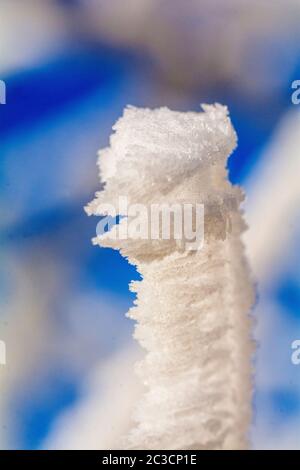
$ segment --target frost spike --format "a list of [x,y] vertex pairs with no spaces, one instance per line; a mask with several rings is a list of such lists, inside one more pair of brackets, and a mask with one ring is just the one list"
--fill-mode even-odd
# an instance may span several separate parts
[[117,249],[135,266],[142,276],[142,281],[132,283],[131,288],[137,295],[136,302],[127,315],[136,320],[135,337],[146,351],[145,359],[136,368],[145,386],[145,392],[137,406],[135,414],[136,425],[126,438],[126,447],[138,449],[242,449],[248,446],[247,434],[251,417],[251,361],[252,343],[250,337],[251,322],[248,314],[253,302],[253,290],[240,236],[245,227],[239,207],[243,199],[243,191],[229,182],[226,168],[227,158],[236,146],[236,136],[225,106],[217,105],[203,105],[203,112],[177,112],[162,108],[152,110],[128,107],[113,128],[115,132],[110,138],[110,147],[100,152],[99,162],[102,181],[105,185],[104,189],[86,209],[89,214],[99,214],[102,204],[109,203],[118,208],[118,196],[126,196],[130,204],[143,204],[149,209],[151,204],[202,203],[205,211],[204,228],[205,239],[202,249],[191,251],[186,250],[174,240],[139,240],[132,238],[117,240],[112,237],[117,227],[107,233],[94,239],[95,243]]

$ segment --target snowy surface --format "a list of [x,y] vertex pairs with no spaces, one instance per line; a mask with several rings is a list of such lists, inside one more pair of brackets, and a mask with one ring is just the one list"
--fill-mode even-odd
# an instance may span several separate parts
[[88,208],[88,212],[99,215],[103,202],[115,204],[118,196],[128,196],[130,203],[142,203],[149,207],[152,203],[204,203],[204,244],[201,249],[193,251],[184,250],[172,240],[139,240],[134,237],[124,240],[112,239],[115,228],[96,239],[100,245],[119,249],[137,268],[143,281],[135,281],[130,288],[137,294],[135,305],[129,312],[129,316],[136,320],[135,336],[147,352],[143,361],[136,368],[146,388],[135,413],[136,427],[131,431],[126,446],[143,449],[237,449],[246,447],[251,413],[251,351],[249,310],[253,301],[253,292],[240,238],[244,225],[238,206],[243,198],[241,190],[229,183],[225,169],[228,156],[236,146],[236,137],[225,106],[203,106],[204,112],[182,113],[163,108],[157,110],[128,108],[115,126],[110,148],[100,152],[100,172],[104,189]]

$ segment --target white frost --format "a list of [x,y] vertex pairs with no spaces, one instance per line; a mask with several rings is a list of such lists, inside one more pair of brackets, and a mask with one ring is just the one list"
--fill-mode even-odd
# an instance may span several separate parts
[[247,447],[248,431],[251,415],[251,361],[252,343],[250,337],[251,320],[248,314],[253,302],[253,290],[240,236],[245,227],[239,207],[243,197],[242,191],[227,180],[226,160],[236,145],[236,135],[229,119],[227,107],[203,105],[204,112],[177,112],[164,108],[152,110],[127,107],[123,116],[115,125],[109,148],[101,150],[99,162],[101,178],[105,188],[86,209],[89,214],[99,214],[99,206],[104,203],[118,205],[117,200],[120,195],[128,198],[129,203],[142,203],[148,207],[154,203],[203,203],[205,210],[205,244],[199,251],[186,251],[172,240],[114,240],[110,232],[93,240],[97,243],[117,249],[135,265],[142,276],[142,281],[132,283],[131,288],[137,295],[135,304],[127,315],[136,321],[135,336],[147,353],[137,369],[146,389],[135,413],[136,424],[126,440],[126,447],[141,449],[238,449]]

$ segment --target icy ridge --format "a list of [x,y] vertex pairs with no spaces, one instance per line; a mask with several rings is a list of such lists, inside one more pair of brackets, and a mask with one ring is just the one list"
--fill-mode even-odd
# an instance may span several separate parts
[[203,107],[204,113],[182,113],[163,108],[154,110],[129,107],[115,126],[109,147],[100,152],[99,161],[100,173],[104,188],[87,208],[87,213],[99,215],[102,203],[116,204],[120,195],[127,197],[131,204],[141,203],[149,207],[154,203],[204,203],[204,243],[200,250],[188,251],[175,240],[159,240],[115,239],[113,235],[116,229],[95,238],[93,243],[118,249],[135,266],[142,276],[142,281],[132,283],[131,288],[136,294],[135,304],[127,314],[136,321],[134,336],[146,351],[145,359],[136,368],[145,386],[145,394],[137,405],[134,417],[136,424],[126,439],[126,447],[140,449],[242,449],[248,446],[247,433],[251,417],[251,361],[252,343],[250,337],[251,323],[249,313],[253,300],[253,290],[240,236],[245,227],[239,206],[243,199],[242,191],[228,181],[226,166],[227,158],[236,146],[236,135],[229,118],[227,108],[217,104]]

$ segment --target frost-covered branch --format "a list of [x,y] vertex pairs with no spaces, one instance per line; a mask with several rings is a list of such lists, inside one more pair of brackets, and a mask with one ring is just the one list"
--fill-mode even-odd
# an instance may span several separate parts
[[[247,447],[247,434],[251,413],[251,350],[249,310],[253,301],[253,293],[240,236],[245,227],[239,208],[243,195],[240,189],[228,182],[226,166],[227,158],[236,146],[236,137],[225,107],[203,105],[204,112],[177,112],[164,108],[153,110],[128,107],[114,128],[109,147],[100,152],[100,166],[101,178],[105,185],[104,189],[87,208],[88,214],[114,213],[111,207],[119,207],[117,212],[125,217],[108,232],[95,238],[94,242],[117,249],[136,266],[143,280],[132,283],[131,288],[136,294],[136,302],[127,315],[136,321],[135,336],[148,353],[138,367],[138,372],[146,388],[135,414],[136,425],[127,438],[127,447],[147,449],[235,449]],[[129,206],[138,204],[149,209],[155,204],[204,204],[204,243],[197,249],[187,249],[186,240],[138,238],[130,235],[120,237],[118,231],[135,217],[119,206],[119,196],[126,197]]]

